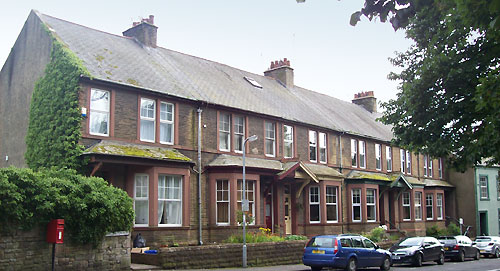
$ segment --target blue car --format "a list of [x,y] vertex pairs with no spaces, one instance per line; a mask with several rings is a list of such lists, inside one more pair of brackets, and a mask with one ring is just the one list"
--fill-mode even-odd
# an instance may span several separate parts
[[320,270],[324,267],[344,268],[345,270],[354,271],[359,268],[372,267],[380,267],[381,270],[389,270],[391,266],[391,254],[389,251],[382,249],[376,244],[367,238],[359,235],[342,234],[340,235],[321,235],[311,238],[305,247],[302,260],[304,265],[311,267],[312,271]]

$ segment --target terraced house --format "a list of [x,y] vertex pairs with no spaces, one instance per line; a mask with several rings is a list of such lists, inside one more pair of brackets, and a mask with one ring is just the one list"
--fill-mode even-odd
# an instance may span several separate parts
[[[135,218],[134,233],[141,232],[149,244],[160,244],[166,239],[173,238],[178,242],[220,241],[239,229],[238,214],[242,207],[242,153],[246,154],[246,191],[252,228],[266,227],[278,234],[312,234],[361,232],[383,224],[393,231],[403,230],[412,235],[423,233],[431,225],[445,226],[446,216],[454,216],[454,188],[446,180],[443,160],[406,151],[390,144],[392,136],[391,128],[376,121],[378,115],[374,92],[360,92],[350,103],[294,85],[294,71],[289,60],[272,61],[263,76],[157,46],[157,29],[152,16],[137,23],[121,35],[110,34],[32,11],[27,20],[0,74],[0,166],[26,166],[24,157],[29,105],[35,81],[44,74],[54,40],[61,42],[81,61],[88,73],[80,75],[79,108],[82,113],[80,144],[86,148],[82,156],[88,158],[89,174],[103,177],[113,185],[125,189],[134,200]],[[259,137],[256,141],[243,143],[251,135]]]

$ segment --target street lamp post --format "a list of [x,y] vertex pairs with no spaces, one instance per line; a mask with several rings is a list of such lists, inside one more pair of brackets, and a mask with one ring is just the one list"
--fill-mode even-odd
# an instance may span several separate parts
[[242,257],[243,265],[242,263],[243,268],[247,268],[247,256],[246,235],[246,213],[244,213],[249,211],[249,204],[246,199],[246,192],[245,159],[246,147],[246,143],[254,141],[258,139],[258,135],[252,135],[244,140],[243,145],[243,157],[242,166],[243,174],[242,187],[243,185],[242,194],[242,203],[243,221],[242,219],[243,227],[243,251]]

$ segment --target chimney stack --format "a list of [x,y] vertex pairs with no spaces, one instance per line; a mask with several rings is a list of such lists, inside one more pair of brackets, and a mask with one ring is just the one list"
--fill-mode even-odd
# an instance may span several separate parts
[[157,28],[154,24],[154,16],[150,14],[149,18],[144,18],[139,22],[133,22],[133,26],[129,29],[123,32],[123,35],[129,37],[133,37],[137,39],[140,43],[146,46],[156,48],[157,46]]
[[361,92],[354,95],[354,100],[353,98],[352,103],[359,105],[366,109],[368,111],[372,113],[377,112],[377,102],[373,91],[368,91],[366,92]]
[[293,87],[294,85],[294,75],[293,70],[290,65],[290,61],[286,58],[282,60],[271,61],[271,64],[268,70],[264,72],[264,76],[268,76],[278,80],[282,83],[287,87]]

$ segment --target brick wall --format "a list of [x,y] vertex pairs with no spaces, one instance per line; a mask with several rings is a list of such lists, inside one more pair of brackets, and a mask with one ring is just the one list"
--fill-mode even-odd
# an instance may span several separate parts
[[[65,244],[56,244],[55,264],[56,270],[130,270],[130,249],[131,247],[129,234],[122,235],[110,236],[105,237],[102,243],[94,248],[90,245],[77,245],[69,242],[69,235],[65,233]],[[0,270],[51,270],[52,244],[46,243],[45,238],[45,229],[38,228],[30,231],[20,231],[4,232],[0,233]]]
[[[191,247],[161,248],[157,255],[139,254],[132,254],[132,262],[137,263],[149,264],[161,266],[166,269],[176,269],[217,268],[234,267],[242,265],[242,244],[224,244],[222,245],[212,245]],[[302,254],[306,241],[286,241],[288,242],[247,244],[247,262],[249,266],[279,265],[288,264],[296,264],[301,263]]]

